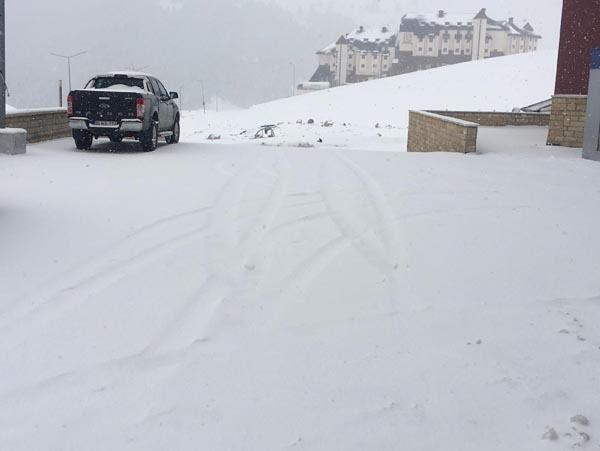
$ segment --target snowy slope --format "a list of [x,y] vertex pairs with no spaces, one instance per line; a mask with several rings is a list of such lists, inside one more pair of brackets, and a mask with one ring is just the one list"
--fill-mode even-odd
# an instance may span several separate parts
[[[521,107],[549,98],[553,93],[556,69],[556,52],[537,52],[455,65],[327,90],[259,105],[246,110],[232,112],[204,114],[200,112],[187,113],[183,126],[183,132],[189,140],[203,141],[211,133],[221,135],[225,142],[244,142],[256,131],[257,127],[264,124],[280,124],[278,138],[268,142],[285,143],[307,141],[314,144],[319,136],[331,144],[352,148],[359,141],[362,148],[388,148],[391,140],[398,149],[398,139],[405,140],[409,109],[434,109],[511,111],[514,107]],[[325,121],[334,121],[334,126],[326,130],[305,125],[308,119],[313,119],[319,124]],[[383,130],[374,130],[375,124],[380,124]],[[244,130],[248,130],[248,135],[238,136]],[[303,120],[303,125],[296,125],[297,120]],[[369,138],[370,143],[364,142],[364,136]],[[379,133],[385,141],[381,145]]]

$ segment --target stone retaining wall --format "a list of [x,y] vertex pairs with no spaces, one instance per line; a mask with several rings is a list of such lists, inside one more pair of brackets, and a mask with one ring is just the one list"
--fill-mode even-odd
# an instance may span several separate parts
[[440,151],[465,153],[476,152],[477,135],[478,131],[478,124],[429,112],[421,111],[410,111],[409,118],[408,152],[436,152]]
[[29,110],[12,113],[7,114],[6,126],[10,128],[21,128],[27,130],[28,134],[27,139],[29,143],[34,143],[68,137],[72,135],[68,125],[68,120],[65,109],[41,109],[39,110]]
[[548,126],[550,122],[550,113],[532,113],[522,112],[518,113],[506,112],[481,112],[459,111],[429,111],[433,113],[475,123],[481,126],[499,127],[506,126]]
[[583,148],[587,109],[587,96],[583,95],[557,95],[553,97],[548,139],[547,144],[561,146],[579,148]]

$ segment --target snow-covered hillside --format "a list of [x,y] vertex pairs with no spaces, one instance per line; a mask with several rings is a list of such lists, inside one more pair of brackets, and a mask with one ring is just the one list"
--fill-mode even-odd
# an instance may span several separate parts
[[[267,144],[315,143],[320,138],[330,145],[346,147],[367,146],[371,148],[400,148],[405,140],[409,109],[493,110],[508,111],[550,98],[553,92],[556,70],[556,52],[537,52],[455,65],[342,87],[258,105],[246,110],[218,113],[191,112],[185,115],[183,131],[189,141],[204,141],[209,134],[221,135],[222,142],[247,142],[261,124],[280,124],[276,140],[266,140]],[[334,126],[325,128],[319,126],[326,121],[332,121]],[[309,126],[306,122],[312,118],[317,126]]]

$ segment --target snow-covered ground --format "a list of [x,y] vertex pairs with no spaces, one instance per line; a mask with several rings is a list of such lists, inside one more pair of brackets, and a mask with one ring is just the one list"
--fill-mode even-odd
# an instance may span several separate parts
[[[382,149],[357,126],[344,149],[327,142],[316,148],[285,147],[284,141],[298,138],[295,122],[280,146],[267,147],[256,141],[224,138],[218,146],[190,132],[185,143],[142,154],[126,143],[113,147],[104,141],[89,152],[76,152],[70,139],[30,146],[27,156],[0,156],[0,450],[272,450],[538,450],[597,449],[600,444],[600,236],[600,165],[581,159],[581,151],[544,147],[545,128],[480,129],[480,155],[402,153],[402,136],[388,136],[387,153],[350,149]],[[230,112],[217,119],[238,128],[254,114]],[[282,101],[259,109],[298,112]],[[345,121],[341,112],[330,120]]]

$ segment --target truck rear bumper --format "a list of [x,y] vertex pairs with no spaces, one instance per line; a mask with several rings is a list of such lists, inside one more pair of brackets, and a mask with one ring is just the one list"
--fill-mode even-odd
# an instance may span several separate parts
[[88,122],[87,118],[83,118],[71,117],[73,118],[69,118],[69,127],[74,130],[87,130],[88,128]]
[[103,125],[97,125],[90,123],[88,119],[83,117],[73,117],[69,119],[69,127],[73,130],[89,130],[99,134],[132,133],[140,133],[143,129],[143,122],[138,119],[122,119],[120,125],[111,126]]

